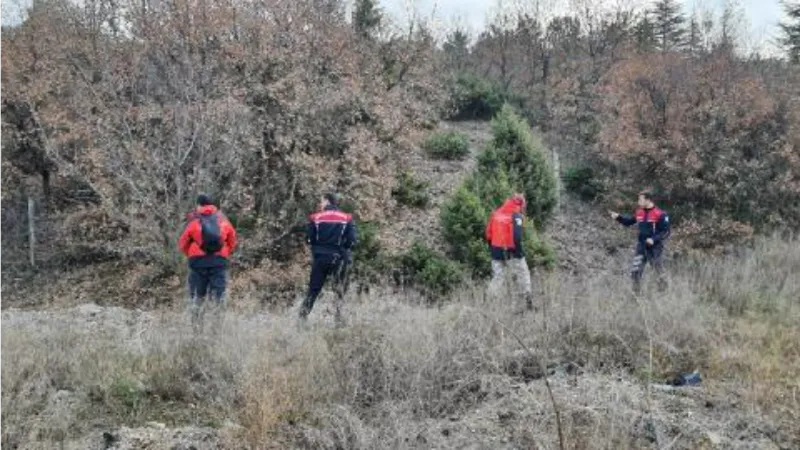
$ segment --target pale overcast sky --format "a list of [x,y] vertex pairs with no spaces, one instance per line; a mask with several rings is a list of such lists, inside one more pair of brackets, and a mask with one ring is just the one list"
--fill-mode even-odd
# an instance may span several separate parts
[[[500,8],[513,10],[521,8],[529,8],[538,3],[543,11],[552,11],[558,13],[574,11],[580,7],[576,5],[588,5],[592,8],[601,8],[612,10],[620,6],[648,7],[653,1],[643,0],[380,0],[385,11],[402,23],[414,10],[424,18],[434,19],[438,34],[452,27],[453,22],[459,23],[475,32],[481,29],[489,16]],[[777,24],[783,15],[779,0],[730,0],[741,5],[749,36],[748,41],[759,46],[768,45],[777,35]],[[4,25],[18,23],[31,0],[2,0],[2,21]],[[725,0],[684,0],[685,8],[688,14],[695,8],[708,11],[720,11]]]

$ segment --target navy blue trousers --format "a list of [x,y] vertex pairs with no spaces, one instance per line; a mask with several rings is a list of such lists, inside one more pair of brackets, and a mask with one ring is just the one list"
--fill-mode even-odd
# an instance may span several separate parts
[[336,253],[331,255],[314,255],[310,276],[308,288],[308,292],[302,306],[300,313],[302,317],[307,316],[313,308],[315,302],[322,290],[326,281],[329,277],[333,277],[334,289],[337,297],[336,302],[337,313],[338,313],[344,296],[347,290],[349,282],[349,261]]
[[189,281],[189,285],[190,295],[193,303],[202,303],[206,298],[210,294],[214,301],[218,303],[222,302],[225,294],[227,278],[227,267],[210,267],[190,268]]
[[658,288],[662,290],[666,289],[666,280],[664,277],[663,244],[657,244],[648,248],[644,243],[638,243],[632,263],[631,270],[631,274],[633,282],[634,292],[641,293],[641,283],[645,269],[645,265],[649,263],[653,268],[657,276]]

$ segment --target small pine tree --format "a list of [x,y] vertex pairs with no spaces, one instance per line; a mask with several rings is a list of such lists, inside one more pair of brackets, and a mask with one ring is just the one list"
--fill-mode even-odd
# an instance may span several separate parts
[[353,26],[356,32],[362,37],[366,39],[371,37],[373,32],[378,29],[382,21],[382,15],[375,0],[357,0],[355,6],[353,13]]
[[518,187],[525,194],[527,202],[526,213],[537,226],[542,226],[550,219],[557,203],[556,180],[551,166],[545,153],[544,146],[539,138],[534,135],[527,122],[521,117],[515,113],[512,107],[506,104],[492,122],[493,139],[492,144],[503,169],[508,173],[508,178],[512,186]]
[[659,48],[662,52],[673,51],[683,46],[686,32],[684,25],[686,19],[681,11],[682,7],[680,3],[674,0],[658,0],[654,6],[651,14],[654,24],[654,34],[658,44]]
[[636,45],[639,51],[646,53],[653,51],[657,46],[654,23],[649,19],[647,14],[644,14],[635,26],[633,32]]
[[510,183],[505,169],[497,165],[494,169],[490,169],[485,166],[485,161],[489,158],[496,158],[496,152],[490,147],[485,150],[481,157],[481,167],[470,176],[465,179],[464,184],[466,188],[477,195],[482,204],[486,206],[488,212],[498,207],[508,198],[514,193]]
[[552,267],[555,261],[555,252],[536,234],[536,226],[541,226],[551,217],[556,201],[555,179],[540,142],[536,139],[527,123],[506,104],[492,122],[493,142],[478,156],[478,167],[443,205],[440,216],[444,240],[450,245],[450,256],[471,268],[473,276],[483,277],[490,274],[490,257],[484,237],[485,226],[491,212],[498,207],[515,191],[524,192],[528,201],[526,215],[530,218],[524,241],[528,261],[531,266]]
[[467,185],[462,185],[442,206],[440,219],[442,224],[443,237],[450,246],[450,256],[454,259],[467,265],[472,269],[473,275],[481,277],[490,274],[490,258],[484,240],[485,225],[490,211],[485,203]]
[[780,24],[782,35],[780,40],[781,44],[786,48],[790,61],[794,64],[800,64],[800,2],[791,3],[787,1],[783,3],[783,7],[788,20]]

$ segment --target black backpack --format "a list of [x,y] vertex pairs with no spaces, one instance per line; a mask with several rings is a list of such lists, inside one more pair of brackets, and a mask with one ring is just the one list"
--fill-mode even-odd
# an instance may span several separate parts
[[199,215],[199,217],[201,228],[201,249],[207,254],[215,254],[223,248],[218,213],[207,215]]

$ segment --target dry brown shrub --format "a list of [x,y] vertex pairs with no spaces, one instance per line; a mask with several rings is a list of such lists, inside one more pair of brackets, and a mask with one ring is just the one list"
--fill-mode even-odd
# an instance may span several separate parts
[[382,206],[389,201],[393,170],[404,165],[404,155],[394,147],[407,134],[434,118],[442,99],[433,44],[416,23],[411,31],[398,33],[379,43],[362,39],[351,29],[338,2],[286,2],[266,0],[246,4],[184,0],[156,5],[95,3],[82,10],[59,0],[38,3],[24,24],[3,34],[4,123],[14,125],[16,138],[4,140],[3,164],[25,169],[32,178],[51,165],[55,177],[73,177],[95,194],[89,205],[122,222],[128,231],[117,247],[139,249],[143,259],[174,267],[178,260],[173,241],[197,192],[210,192],[233,217],[257,226],[244,230],[243,250],[249,265],[258,265],[263,258],[278,260],[297,258],[297,253],[273,248],[273,240],[304,219],[321,191],[334,189],[345,193],[363,219],[378,219]]
[[[607,181],[610,188],[631,190],[656,185],[682,217],[691,218],[708,234],[727,233],[734,239],[748,233],[745,227],[778,226],[788,220],[795,220],[799,211],[795,202],[797,182],[800,172],[796,157],[799,141],[787,125],[794,114],[784,98],[774,96],[761,78],[728,54],[721,52],[699,61],[677,54],[644,55],[618,63],[606,76],[598,103],[603,125],[598,137],[599,160],[613,168],[614,176]],[[727,224],[732,230],[718,231]],[[724,222],[714,221],[710,214]],[[723,240],[729,236],[715,236]]]

